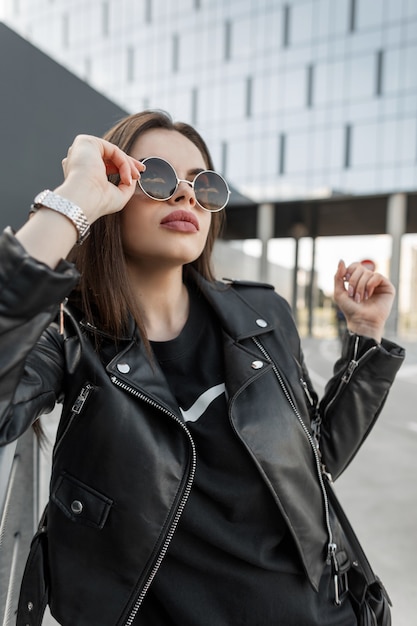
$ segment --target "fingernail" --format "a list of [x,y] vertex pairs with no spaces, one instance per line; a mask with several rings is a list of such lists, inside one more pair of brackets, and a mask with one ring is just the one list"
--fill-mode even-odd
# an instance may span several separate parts
[[355,296],[355,301],[358,303],[362,302],[361,301],[361,297],[359,293],[358,292]]
[[351,297],[353,297],[354,293],[354,290],[352,286],[350,284],[348,287],[348,295]]
[[365,290],[364,299],[367,300],[369,299],[369,295],[367,290]]

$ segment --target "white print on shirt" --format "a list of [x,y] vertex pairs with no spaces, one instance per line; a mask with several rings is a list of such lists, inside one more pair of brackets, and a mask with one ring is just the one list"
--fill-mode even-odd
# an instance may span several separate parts
[[225,392],[225,384],[221,383],[208,389],[204,393],[199,396],[195,402],[189,409],[185,411],[180,408],[182,414],[185,421],[189,421],[194,422],[198,420],[204,413],[212,402],[223,393]]

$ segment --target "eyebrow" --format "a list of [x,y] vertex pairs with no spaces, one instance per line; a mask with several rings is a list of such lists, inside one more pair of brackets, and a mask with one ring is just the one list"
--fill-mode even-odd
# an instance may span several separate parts
[[[197,174],[201,174],[201,172],[207,172],[208,168],[206,167],[193,167],[192,169],[188,170],[187,175],[188,176],[197,176]],[[178,176],[177,170],[175,168],[170,161],[168,161],[162,157],[156,157],[154,158],[161,159],[168,162],[172,168],[177,175]],[[141,162],[147,159],[151,159],[154,157],[143,157],[139,159],[137,160]]]
[[207,168],[194,168],[188,171],[188,175],[192,175],[195,176],[202,172],[207,171]]
[[[193,168],[189,170],[188,169],[187,176],[196,176],[200,173],[203,172],[208,171],[207,167],[203,168]],[[168,162],[169,163],[176,173],[178,178],[178,174],[176,170],[172,164],[163,157],[156,157],[154,158],[159,158]],[[146,159],[154,157],[147,157],[142,157],[138,159],[141,162]]]

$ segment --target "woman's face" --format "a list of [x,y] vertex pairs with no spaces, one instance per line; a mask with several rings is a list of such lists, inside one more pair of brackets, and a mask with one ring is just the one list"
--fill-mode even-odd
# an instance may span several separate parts
[[[166,267],[181,266],[198,258],[204,249],[211,222],[211,214],[200,207],[196,201],[193,189],[188,183],[181,182],[173,196],[167,201],[158,201],[148,197],[138,186],[133,196],[121,213],[122,240],[127,262],[137,267],[149,271]],[[165,129],[151,129],[138,138],[131,151],[131,155],[140,160],[152,156],[163,157],[173,166],[179,179],[194,180],[196,170],[207,169],[203,156],[196,146],[179,132]]]

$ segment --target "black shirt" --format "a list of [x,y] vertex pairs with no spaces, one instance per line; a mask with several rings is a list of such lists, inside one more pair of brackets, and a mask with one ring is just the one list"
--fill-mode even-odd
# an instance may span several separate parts
[[265,626],[280,624],[287,626],[353,626],[356,622],[350,606],[336,607],[332,602],[333,595],[329,571],[323,577],[319,593],[314,592],[307,579],[293,541],[280,512],[249,453],[234,431],[228,418],[224,382],[221,329],[200,295],[191,292],[190,316],[181,334],[171,342],[152,342],[153,350],[164,372],[195,442],[197,453],[197,469],[191,493],[167,553],[139,612],[135,625],[150,626]]

